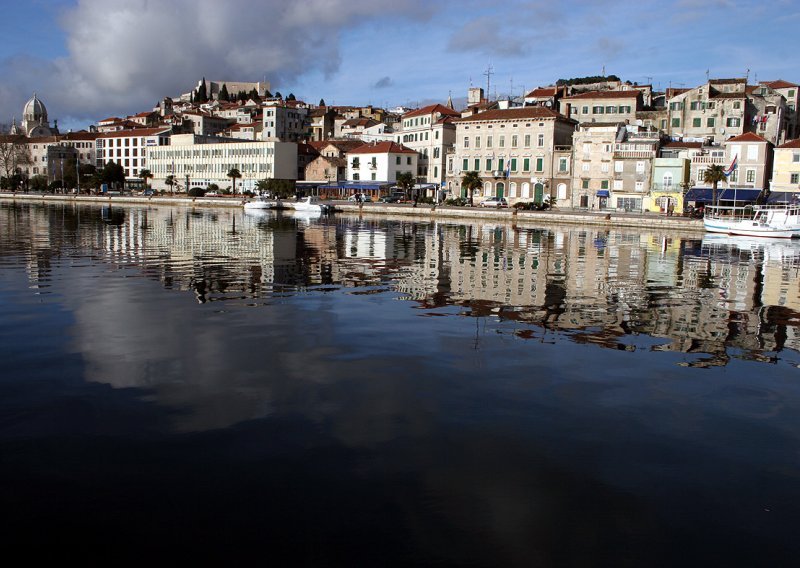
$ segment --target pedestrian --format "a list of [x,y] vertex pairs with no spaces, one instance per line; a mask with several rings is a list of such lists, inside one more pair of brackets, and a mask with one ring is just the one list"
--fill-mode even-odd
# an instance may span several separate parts
[[668,206],[668,216],[673,216],[674,210],[674,205],[671,201],[670,204]]

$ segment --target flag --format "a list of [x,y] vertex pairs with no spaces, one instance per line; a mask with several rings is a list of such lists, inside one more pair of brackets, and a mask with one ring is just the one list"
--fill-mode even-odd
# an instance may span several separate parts
[[510,177],[511,167],[511,159],[509,158],[506,165],[505,176],[505,178],[509,178]]
[[729,167],[723,172],[726,177],[729,177],[734,171],[737,168],[738,164],[738,155],[739,154],[735,155]]

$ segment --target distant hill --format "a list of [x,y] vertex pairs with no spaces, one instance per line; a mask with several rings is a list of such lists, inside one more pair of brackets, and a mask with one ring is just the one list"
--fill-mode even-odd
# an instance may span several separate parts
[[574,85],[579,85],[601,83],[612,81],[621,81],[619,77],[615,75],[608,75],[604,76],[592,76],[575,78],[565,79],[559,79],[556,83],[557,86]]

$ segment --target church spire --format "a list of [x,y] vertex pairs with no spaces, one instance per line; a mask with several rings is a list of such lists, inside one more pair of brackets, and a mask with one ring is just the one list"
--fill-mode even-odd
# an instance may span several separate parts
[[446,106],[452,110],[456,110],[454,108],[454,104],[452,98],[451,91],[449,91],[448,98],[446,105]]

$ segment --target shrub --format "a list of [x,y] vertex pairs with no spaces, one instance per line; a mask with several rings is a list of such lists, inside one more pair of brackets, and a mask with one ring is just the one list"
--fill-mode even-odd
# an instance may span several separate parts
[[453,198],[445,200],[445,205],[460,206],[465,206],[469,204],[469,200],[464,197],[456,197],[458,198]]
[[193,197],[202,197],[206,194],[206,190],[200,187],[192,187],[188,192],[188,196]]

